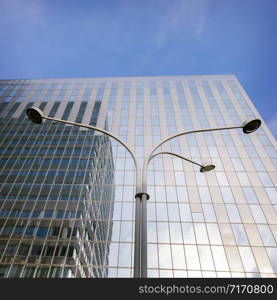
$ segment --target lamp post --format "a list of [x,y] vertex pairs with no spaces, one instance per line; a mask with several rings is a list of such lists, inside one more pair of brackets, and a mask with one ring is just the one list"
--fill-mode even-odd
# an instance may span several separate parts
[[148,156],[144,157],[143,169],[141,170],[137,162],[137,160],[133,152],[128,145],[116,136],[105,130],[93,126],[45,116],[39,108],[34,107],[28,108],[26,112],[28,117],[33,123],[40,124],[44,119],[94,130],[107,135],[119,142],[131,155],[134,161],[136,173],[136,193],[135,197],[136,201],[135,220],[135,232],[134,255],[134,278],[147,278],[147,211],[146,202],[150,197],[147,193],[147,172],[150,161],[158,155],[172,155],[199,166],[202,173],[212,171],[215,167],[215,165],[209,164],[199,164],[178,154],[170,152],[162,152],[154,153],[161,145],[170,140],[177,137],[193,133],[213,131],[235,129],[242,128],[244,133],[248,134],[253,132],[259,128],[261,124],[261,120],[257,119],[246,121],[240,126],[206,129],[183,132],[173,135],[163,140],[157,145],[152,148]]

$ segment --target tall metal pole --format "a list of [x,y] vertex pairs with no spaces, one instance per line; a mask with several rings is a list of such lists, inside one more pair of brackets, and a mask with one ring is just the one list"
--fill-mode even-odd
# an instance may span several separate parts
[[135,197],[136,201],[135,224],[135,234],[134,257],[134,277],[138,278],[142,277],[146,279],[147,275],[147,203],[149,196],[147,193],[147,171],[150,161],[156,156],[162,154],[167,154],[175,156],[197,165],[201,167],[200,172],[206,172],[211,170],[215,167],[214,165],[204,166],[175,153],[167,152],[161,152],[153,154],[156,149],[166,142],[176,137],[192,133],[213,131],[234,129],[243,128],[243,132],[247,134],[253,132],[258,129],[261,124],[261,120],[257,119],[250,120],[243,123],[242,126],[236,126],[220,128],[205,129],[182,132],[168,137],[152,148],[152,149],[147,157],[145,157],[142,171],[140,170],[133,152],[123,141],[109,132],[92,126],[44,116],[41,110],[37,108],[29,108],[27,111],[28,118],[35,123],[41,123],[43,118],[57,122],[78,126],[94,130],[105,134],[111,137],[120,143],[131,155],[134,161],[136,172],[136,193]]

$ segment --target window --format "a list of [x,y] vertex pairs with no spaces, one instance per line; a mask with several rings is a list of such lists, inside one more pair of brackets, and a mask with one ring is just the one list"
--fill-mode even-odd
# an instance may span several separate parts
[[239,213],[237,208],[236,205],[230,204],[226,204],[226,209],[231,223],[241,223],[241,221]]
[[258,172],[258,175],[261,181],[264,186],[271,186],[269,187],[273,186],[272,182],[268,174],[266,173],[268,172]]
[[206,222],[216,222],[216,217],[214,212],[213,205],[211,204],[202,204],[202,206]]
[[202,204],[203,203],[210,203],[211,201],[211,199],[208,187],[199,187],[198,190],[199,188],[199,192]]
[[232,226],[234,234],[237,244],[238,245],[242,246],[246,246],[249,245],[249,244],[246,233],[242,224],[232,224]]
[[251,185],[246,172],[238,172],[236,173],[237,175],[241,185],[244,186],[249,186]]
[[263,165],[261,160],[257,158],[255,158],[251,159],[251,160],[257,172],[258,171],[265,171],[265,169]]
[[245,195],[246,199],[249,204],[253,204],[258,203],[258,199],[257,199],[253,189],[250,187],[243,187],[243,191]]
[[231,158],[234,168],[236,171],[245,171],[242,163],[240,159],[238,158]]
[[219,186],[229,186],[229,185],[226,175],[222,172],[216,172],[216,175],[218,180]]
[[272,204],[277,204],[277,192],[275,188],[265,188],[265,189]]
[[265,246],[276,246],[276,243],[271,231],[268,225],[257,225],[259,232]]
[[266,248],[271,264],[274,271],[275,272],[277,272],[277,248]]
[[41,238],[46,237],[46,236],[48,229],[47,227],[39,227],[36,233],[36,237],[40,237]]
[[260,206],[258,205],[249,205],[249,207],[252,213],[254,219],[256,223],[267,223],[266,219]]
[[244,268],[246,272],[258,272],[258,269],[256,265],[255,260],[254,258],[250,247],[238,247],[239,249],[239,251]]

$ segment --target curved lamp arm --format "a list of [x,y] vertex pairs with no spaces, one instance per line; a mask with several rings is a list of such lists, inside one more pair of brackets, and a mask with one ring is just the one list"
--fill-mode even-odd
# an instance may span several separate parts
[[216,167],[215,166],[210,164],[211,165],[205,164],[200,164],[185,157],[175,153],[163,151],[164,152],[159,152],[154,154],[149,158],[148,163],[146,167],[147,169],[151,160],[155,157],[159,155],[165,154],[174,156],[182,159],[196,165],[200,167],[200,172],[204,173],[212,170]]
[[259,128],[261,124],[261,120],[257,119],[252,119],[244,122],[242,125],[238,126],[225,127],[217,128],[204,129],[188,131],[179,133],[168,137],[152,148],[149,155],[144,160],[143,168],[142,181],[142,192],[146,192],[147,182],[146,174],[149,163],[153,155],[154,151],[166,142],[176,137],[177,137],[188,134],[202,132],[215,131],[224,130],[237,129],[242,128],[244,133],[247,134],[251,133],[255,131]]
[[192,163],[201,167],[202,167],[204,166],[200,164],[184,157],[178,154],[170,152],[160,152],[153,154],[149,159],[149,164],[151,160],[155,157],[159,155],[165,154],[175,156],[184,160]]
[[124,143],[121,139],[107,131],[93,126],[80,123],[73,122],[66,120],[59,119],[46,116],[44,116],[41,110],[35,107],[34,107],[27,109],[27,115],[29,119],[35,123],[41,123],[43,118],[44,119],[57,122],[81,127],[94,130],[102,133],[112,138],[118,142],[129,152],[132,157],[134,161],[136,172],[136,179],[137,193],[141,192],[139,187],[141,184],[140,183],[140,172],[138,164],[135,156],[133,152],[129,147],[128,145]]

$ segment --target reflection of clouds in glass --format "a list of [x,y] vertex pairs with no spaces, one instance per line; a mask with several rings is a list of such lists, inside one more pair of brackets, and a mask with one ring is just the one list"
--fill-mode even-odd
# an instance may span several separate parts
[[181,224],[179,223],[169,223],[170,229],[171,244],[172,243],[174,243],[183,244],[183,240],[181,228]]
[[112,243],[110,244],[109,259],[109,266],[117,266],[118,257],[118,253],[119,245],[118,243]]
[[238,247],[240,255],[241,255],[242,262],[245,270],[245,272],[258,272],[258,270],[250,247]]
[[112,231],[112,235],[111,240],[114,241],[119,241],[120,226],[120,222],[119,221],[115,221],[113,222]]
[[184,244],[194,244],[196,243],[195,238],[194,230],[193,225],[192,223],[182,223],[182,227],[183,235]]
[[193,222],[204,222],[204,217],[203,213],[192,213],[192,216]]
[[147,235],[148,241],[152,243],[156,243],[157,241],[157,233],[156,224],[158,223],[154,222],[147,222]]
[[276,246],[276,243],[271,231],[268,225],[257,225],[259,231],[262,239],[265,246]]
[[212,271],[215,269],[214,266],[211,250],[209,246],[198,246],[199,258],[200,258],[201,268],[203,270]]
[[117,276],[117,269],[113,268],[115,269],[112,268],[109,268],[108,273],[108,278],[116,278]]
[[148,257],[147,255],[148,263],[148,268],[158,268],[158,258],[157,245],[155,244],[149,244],[147,245]]
[[227,261],[224,250],[223,246],[211,246],[213,257],[215,265],[216,270],[219,271],[229,271],[229,269]]
[[169,233],[168,222],[159,222],[157,223],[158,237],[158,242],[161,243],[170,243]]
[[150,278],[158,278],[159,277],[159,273],[157,269],[153,270],[154,269],[148,269],[148,275],[147,273],[149,279]]
[[231,189],[228,187],[220,187],[222,193],[223,199],[225,203],[233,203],[235,202]]
[[210,223],[206,224],[209,238],[210,242],[210,244],[218,245],[222,245],[222,241],[218,226],[218,224],[208,224]]
[[216,272],[206,271],[202,271],[203,278],[215,278],[216,276]]
[[196,238],[197,242],[197,244],[209,244],[209,242],[207,234],[206,227],[204,223],[195,223],[194,225]]
[[156,221],[156,207],[155,203],[153,203],[149,202],[147,205],[147,217],[148,221]]
[[163,185],[165,184],[164,179],[164,173],[160,171],[156,171],[154,172],[155,180],[155,184],[158,185]]
[[191,211],[190,209],[190,205],[188,204],[179,204],[180,215],[182,223],[183,222],[187,222],[192,221]]
[[231,224],[232,223],[241,223],[241,219],[236,205],[228,204],[225,205]]
[[175,171],[177,172],[175,172],[175,176],[176,184],[179,185],[184,185],[186,184],[185,177],[184,173],[182,172]]
[[160,270],[160,278],[172,278],[173,276],[172,271],[170,270]]
[[169,203],[167,204],[168,208],[169,221],[180,221],[178,206],[178,204],[176,203]]
[[199,192],[202,204],[203,203],[211,203],[211,200],[208,187],[199,187]]
[[172,186],[166,186],[166,192],[167,198],[167,202],[177,202],[176,188]]
[[176,269],[186,269],[186,263],[184,250],[184,246],[182,245],[173,245],[171,246],[172,252],[173,268]]
[[249,207],[252,213],[254,219],[256,223],[267,223],[266,219],[262,210],[260,206],[258,205],[249,205]]
[[131,249],[131,244],[129,243],[120,243],[119,251],[118,266],[121,267],[131,267],[131,260],[132,256]]
[[162,268],[172,268],[171,256],[170,245],[164,245],[160,244],[158,245],[159,253],[159,267]]
[[277,190],[276,192],[275,188],[265,188],[266,191],[269,197],[272,204],[277,204]]
[[268,253],[271,264],[274,271],[275,272],[277,272],[277,248],[266,248],[267,252]]
[[157,221],[168,221],[167,210],[167,208],[166,203],[158,203],[156,204],[157,212]]
[[131,276],[131,269],[118,269],[118,276],[116,277],[123,278],[130,278]]
[[177,190],[178,200],[179,204],[181,202],[186,202],[187,204],[188,200],[187,191],[185,187],[177,186]]
[[202,204],[203,211],[204,213],[206,223],[207,222],[216,222],[216,217],[214,212],[213,205],[211,204]]
[[173,271],[174,277],[175,278],[185,278],[189,275],[187,275],[187,271],[179,270],[175,270]]
[[206,175],[203,173],[196,172],[195,174],[196,178],[196,179],[198,186],[207,186]]
[[193,245],[185,245],[185,250],[187,266],[188,270],[200,270],[200,265],[198,257],[197,247]]
[[156,186],[156,198],[158,202],[166,202],[166,197],[165,188],[162,186]]
[[133,240],[132,223],[133,222],[121,222],[121,226],[120,241],[125,242],[131,242]]
[[232,224],[232,226],[235,238],[238,245],[245,246],[249,245],[246,233],[242,224]]
[[133,185],[135,184],[135,180],[134,176],[135,178],[134,174],[136,174],[132,171],[125,171],[124,182],[125,185]]
[[120,220],[121,218],[121,214],[122,202],[115,202],[114,204],[113,219],[114,220]]
[[122,212],[121,219],[124,220],[132,220],[133,218],[133,210],[134,202],[123,202],[122,205]]

